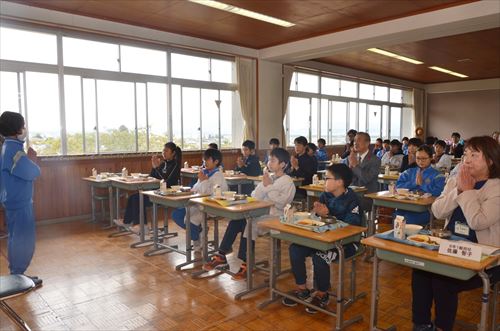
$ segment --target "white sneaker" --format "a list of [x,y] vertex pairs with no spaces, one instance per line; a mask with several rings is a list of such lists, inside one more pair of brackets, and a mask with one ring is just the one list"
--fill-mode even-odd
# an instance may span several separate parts
[[[140,224],[137,224],[130,227],[130,231],[136,234],[140,235],[141,231],[140,231],[141,229]],[[149,229],[147,225],[144,225],[144,230],[146,235],[147,234],[149,233]]]
[[122,219],[115,219],[113,220],[114,224],[116,224],[118,226],[124,227],[125,225],[124,220]]
[[202,251],[202,247],[201,240],[197,239],[199,240],[195,240],[191,241],[193,242],[193,250],[196,252],[200,252]]

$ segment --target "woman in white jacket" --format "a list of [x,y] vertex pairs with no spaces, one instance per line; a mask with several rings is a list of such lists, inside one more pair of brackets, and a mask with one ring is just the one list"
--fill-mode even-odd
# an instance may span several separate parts
[[[259,183],[252,193],[252,197],[259,200],[270,201],[274,203],[270,208],[269,215],[262,216],[252,221],[252,249],[254,249],[255,240],[259,231],[257,223],[263,219],[278,218],[283,215],[284,206],[292,202],[296,190],[292,178],[284,173],[284,172],[290,160],[290,154],[283,148],[276,148],[271,151],[267,165],[268,169],[274,174],[272,176],[266,171],[263,176],[263,181]],[[232,278],[236,280],[244,279],[246,276],[246,256],[247,252],[246,247],[246,239],[247,235],[246,226],[246,219],[230,221],[220,245],[218,254],[213,255],[211,261],[202,266],[205,270],[224,269],[229,267],[226,257],[232,250],[232,246],[239,233],[242,233],[238,256],[243,262],[239,270]]]
[[[203,154],[204,166],[198,174],[198,180],[191,191],[201,194],[213,194],[214,187],[218,185],[223,192],[228,190],[228,186],[225,180],[224,175],[219,169],[219,166],[222,162],[222,155],[220,151],[215,149],[206,149]],[[191,238],[193,242],[193,247],[196,251],[201,249],[200,235],[201,229],[201,223],[203,219],[203,214],[198,206],[189,206],[190,220]],[[185,209],[178,209],[171,215],[175,223],[185,229],[186,225],[187,217]]]
[[[446,218],[445,227],[455,235],[470,241],[493,246],[500,247],[500,147],[490,136],[472,137],[466,145],[463,163],[460,168],[458,175],[449,179],[442,193],[436,200],[432,206],[432,211],[437,218]],[[414,330],[419,331],[435,330],[452,331],[457,309],[459,292],[481,287],[482,282],[478,275],[466,281],[464,281],[415,269],[412,276],[412,288],[413,298],[412,307]],[[500,280],[500,265],[487,270],[492,284]],[[435,302],[435,322],[431,324],[431,308]]]

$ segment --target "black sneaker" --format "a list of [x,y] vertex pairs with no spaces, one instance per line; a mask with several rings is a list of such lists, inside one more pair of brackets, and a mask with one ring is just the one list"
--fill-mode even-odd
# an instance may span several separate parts
[[415,331],[434,331],[436,330],[433,324],[418,324],[420,325],[414,324],[412,330]]
[[[326,293],[322,296],[316,295],[312,298],[311,304],[320,308],[325,309],[326,309],[327,306],[329,302],[329,295],[330,294]],[[313,314],[317,313],[317,310],[313,308],[307,307],[305,309],[307,313]]]
[[43,280],[39,278],[37,277],[39,276],[26,276],[29,278],[34,282],[35,286],[35,288],[37,288],[41,286],[42,286],[43,282]]
[[[294,296],[301,300],[303,300],[307,302],[310,302],[311,298],[311,292],[308,288],[303,290],[295,290],[288,293]],[[286,297],[282,299],[282,304],[286,306],[291,307],[297,306],[298,303]]]

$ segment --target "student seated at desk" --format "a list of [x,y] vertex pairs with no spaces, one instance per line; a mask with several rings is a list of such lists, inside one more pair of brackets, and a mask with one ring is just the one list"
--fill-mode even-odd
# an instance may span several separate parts
[[433,156],[432,162],[432,166],[438,170],[443,169],[447,171],[449,171],[451,167],[451,159],[452,159],[451,155],[445,154],[446,144],[443,140],[437,140],[434,145],[434,148],[435,152]]
[[[417,167],[411,168],[402,173],[396,183],[396,188],[405,188],[411,191],[420,191],[424,193],[429,193],[433,196],[439,196],[444,188],[445,182],[445,176],[435,169],[431,167],[432,152],[429,146],[423,145],[417,149],[416,158]],[[407,224],[414,224],[425,225],[429,223],[430,217],[429,212],[420,212],[420,213],[402,210],[396,210],[396,215],[402,215],[405,217]]]
[[399,169],[401,166],[404,155],[401,149],[401,143],[398,139],[393,139],[390,143],[390,151],[385,153],[382,158],[381,161],[381,166],[384,167],[388,164],[392,169],[396,168]]
[[400,173],[404,172],[405,171],[410,168],[417,167],[416,160],[416,152],[419,147],[423,144],[421,140],[418,138],[410,138],[408,144],[407,154],[403,156],[403,157],[400,169]]
[[346,137],[346,144],[343,153],[341,154],[341,158],[344,159],[349,156],[351,149],[349,148],[353,145],[354,141],[354,137],[356,136],[357,132],[356,130],[352,129],[351,129],[347,132]]
[[[292,293],[298,298],[309,302],[321,308],[325,308],[329,302],[329,296],[328,291],[330,287],[330,264],[338,259],[338,252],[336,248],[328,251],[321,251],[308,247],[295,244],[291,244],[289,250],[292,272],[295,278],[296,288]],[[348,188],[351,183],[353,176],[352,170],[344,164],[333,164],[327,168],[325,180],[325,192],[320,197],[319,202],[315,202],[313,211],[320,216],[334,216],[338,219],[350,224],[360,226],[362,222],[362,212],[358,195]],[[314,277],[317,288],[313,295],[311,290],[306,288],[306,281],[307,275],[305,261],[307,257],[312,257],[314,272]],[[344,250],[344,256],[347,258],[355,254],[360,247],[360,243],[350,243],[343,246]],[[297,306],[296,302],[287,298],[283,298],[282,303],[287,306]],[[306,312],[313,314],[317,311],[306,306]]]
[[[228,186],[224,177],[223,173],[219,171],[219,166],[222,162],[222,155],[220,151],[215,149],[208,149],[204,151],[203,158],[205,167],[198,172],[198,180],[191,190],[192,192],[202,194],[213,194],[214,185],[219,185],[222,191],[228,191]],[[190,206],[190,220],[191,238],[193,242],[193,246],[196,251],[201,249],[200,235],[201,229],[201,223],[203,219],[203,214],[198,206]],[[172,214],[172,218],[176,224],[185,229],[186,227],[186,217],[187,217],[185,208],[178,208]]]
[[[258,157],[255,154],[255,141],[247,140],[242,143],[241,151],[244,157],[239,157],[236,162],[237,162],[237,166],[235,170],[249,176],[258,176],[262,174],[262,171]],[[250,194],[253,189],[253,184],[243,184],[241,186],[242,194]]]
[[319,170],[318,169],[318,160],[316,156],[317,146],[313,143],[308,143],[306,149],[307,153],[313,160],[315,165],[315,169]]
[[265,158],[264,159],[264,164],[268,165],[267,164],[269,160],[269,157],[270,153],[273,149],[278,148],[280,144],[280,142],[278,138],[271,138],[269,141],[269,150],[266,154]]
[[[457,176],[449,179],[443,192],[436,200],[432,206],[432,211],[437,218],[446,218],[445,227],[455,235],[470,241],[493,246],[500,248],[500,146],[490,137],[472,137],[467,143],[465,148],[464,161]],[[429,331],[433,330],[452,331],[457,311],[459,292],[481,287],[483,283],[478,275],[465,281],[414,269],[412,277],[412,320],[414,324],[413,331]],[[492,285],[500,280],[500,265],[486,270]],[[435,309],[435,322],[431,322],[431,309],[434,301]]]
[[[289,176],[295,177],[304,178],[302,185],[308,185],[312,183],[312,179],[313,175],[317,173],[317,165],[315,162],[314,158],[307,154],[307,149],[308,141],[304,136],[300,136],[294,139],[295,151],[297,156],[291,156],[290,163]],[[296,195],[301,198],[306,198],[306,192],[301,189],[297,189]]]
[[462,139],[461,141],[461,135],[457,132],[453,132],[451,135],[451,145],[447,146],[449,147],[448,152],[446,153],[451,155],[455,158],[461,158],[464,152],[463,141]]
[[[164,145],[164,148],[162,154],[163,162],[158,155],[153,155],[151,159],[152,167],[150,174],[150,176],[165,181],[168,187],[179,184],[180,178],[180,174],[182,153],[181,149],[173,142],[169,142]],[[135,193],[128,197],[124,219],[119,219],[115,220],[115,223],[120,226],[132,226],[130,230],[137,233],[140,231],[139,224],[139,193]],[[147,196],[144,196],[144,221],[146,225],[146,207],[151,206],[152,204]]]
[[328,155],[326,149],[326,140],[322,138],[319,138],[317,141],[318,151],[317,149],[316,156],[318,160],[319,161],[328,161]]
[[377,156],[378,154],[382,149],[383,142],[382,138],[377,138],[374,145],[372,153],[373,153],[373,155]]
[[[269,215],[263,216],[253,222],[252,247],[253,249],[258,232],[257,222],[264,219],[271,218],[278,218],[283,215],[283,210],[286,205],[292,202],[296,190],[292,178],[284,173],[284,171],[290,159],[289,153],[283,148],[275,148],[271,152],[267,167],[273,174],[272,176],[266,171],[263,176],[263,181],[259,183],[251,195],[259,200],[270,201],[275,204],[270,209]],[[232,278],[236,280],[245,279],[246,275],[247,234],[243,235],[246,227],[246,219],[228,221],[228,226],[219,247],[219,252],[212,257],[211,261],[203,266],[204,270],[223,269],[229,267],[227,262],[226,255],[232,251],[232,246],[237,237],[238,233],[242,233],[238,255],[238,258],[243,261],[238,273]]]
[[379,159],[382,159],[384,155],[390,151],[390,140],[388,139],[384,139],[382,143],[382,149],[379,150],[376,155]]
[[407,155],[408,154],[409,138],[407,137],[403,137],[401,143],[402,141],[402,148],[401,148],[403,152],[404,155]]

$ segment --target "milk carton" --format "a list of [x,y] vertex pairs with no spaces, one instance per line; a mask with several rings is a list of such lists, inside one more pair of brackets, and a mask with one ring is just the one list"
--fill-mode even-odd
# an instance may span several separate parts
[[122,168],[121,174],[123,178],[127,177],[128,175],[128,171],[126,167]]
[[165,192],[167,192],[167,183],[162,179],[160,183],[160,191],[164,193]]
[[394,221],[394,237],[400,239],[405,239],[405,231],[406,221],[404,217],[405,216],[397,215]]
[[317,174],[316,174],[314,175],[313,175],[312,179],[313,185],[319,185],[319,179]]

